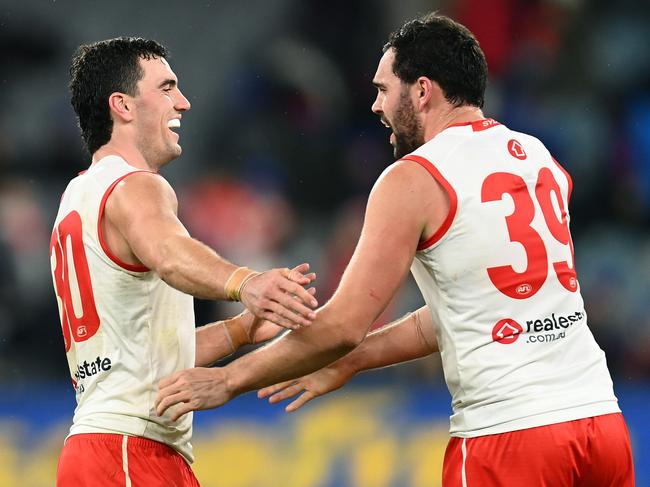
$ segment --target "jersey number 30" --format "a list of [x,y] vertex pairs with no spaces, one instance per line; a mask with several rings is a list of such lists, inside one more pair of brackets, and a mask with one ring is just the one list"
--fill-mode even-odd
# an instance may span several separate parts
[[[522,244],[527,257],[527,268],[522,272],[517,272],[509,265],[492,267],[487,269],[490,280],[504,294],[515,299],[526,299],[537,293],[547,279],[549,265],[546,246],[542,237],[531,225],[535,214],[535,206],[530,192],[522,177],[509,173],[501,172],[491,174],[483,181],[481,192],[482,202],[500,201],[506,193],[512,198],[514,205],[514,212],[505,218],[510,240]],[[542,168],[539,172],[534,195],[542,211],[545,223],[554,239],[568,248],[573,262],[573,247],[568,226],[566,207],[559,186],[550,169]],[[553,268],[561,285],[571,293],[577,291],[577,281],[574,267],[569,266],[568,261],[553,262]],[[558,218],[552,202],[553,194],[562,218]]]
[[[66,216],[53,231],[50,244],[50,258],[54,260],[53,265],[54,269],[53,274],[56,293],[58,299],[66,352],[70,349],[71,339],[77,342],[85,341],[90,338],[97,332],[100,322],[95,303],[88,264],[82,238],[82,224],[80,215],[74,210]],[[77,283],[73,290],[72,282]]]

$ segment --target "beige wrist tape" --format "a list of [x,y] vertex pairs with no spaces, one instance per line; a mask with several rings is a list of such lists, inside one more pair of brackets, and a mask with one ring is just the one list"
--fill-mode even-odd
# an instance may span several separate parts
[[225,333],[232,351],[234,353],[237,349],[243,345],[250,343],[250,339],[246,331],[236,318],[220,322],[223,324]]
[[225,294],[227,299],[233,301],[240,301],[242,290],[247,281],[259,274],[259,273],[246,267],[239,267],[230,275],[225,284],[224,287]]

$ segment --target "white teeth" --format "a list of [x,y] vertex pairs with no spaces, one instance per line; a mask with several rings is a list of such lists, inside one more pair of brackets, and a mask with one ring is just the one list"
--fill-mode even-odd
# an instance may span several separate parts
[[167,126],[170,128],[177,128],[181,126],[181,124],[179,119],[171,119],[173,120],[169,120]]

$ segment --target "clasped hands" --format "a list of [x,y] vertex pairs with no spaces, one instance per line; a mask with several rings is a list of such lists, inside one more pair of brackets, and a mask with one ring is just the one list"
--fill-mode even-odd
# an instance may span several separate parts
[[[315,288],[304,288],[316,279],[315,273],[309,273],[309,264],[302,264],[291,269],[273,269],[252,277],[241,291],[241,301],[255,317],[247,333],[253,344],[271,338],[282,328],[295,329],[310,325],[315,316],[314,309],[318,304],[314,296]],[[171,407],[170,416],[173,421],[190,411],[214,408],[224,404],[234,397],[228,383],[226,371],[222,368],[211,368],[197,367],[176,372],[162,379],[158,385],[158,392],[155,402],[156,412],[160,417]]]

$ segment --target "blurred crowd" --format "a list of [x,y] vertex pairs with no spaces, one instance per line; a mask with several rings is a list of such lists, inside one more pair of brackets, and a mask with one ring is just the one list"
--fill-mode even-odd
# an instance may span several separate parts
[[[641,1],[529,0],[383,1],[259,2],[245,13],[237,2],[202,2],[200,6],[175,6],[172,13],[128,4],[134,15],[129,31],[112,31],[108,25],[111,19],[80,6],[71,19],[62,3],[27,1],[18,6],[1,0],[0,13],[0,139],[0,381],[12,382],[31,377],[65,379],[68,375],[49,266],[49,238],[59,198],[68,180],[88,165],[68,99],[66,68],[77,44],[124,34],[154,37],[172,48],[172,65],[194,107],[184,118],[181,139],[185,153],[164,172],[178,193],[180,215],[192,234],[232,261],[260,269],[309,261],[318,275],[318,297],[322,304],[332,293],[359,237],[366,197],[375,179],[393,159],[387,132],[369,109],[375,95],[371,80],[388,33],[410,17],[435,9],[454,17],[475,33],[487,56],[490,74],[485,114],[513,128],[538,136],[573,177],[574,189],[570,206],[578,275],[592,329],[618,382],[650,379],[650,49],[650,4]],[[384,322],[420,305],[422,299],[410,280],[382,318]],[[236,306],[196,301],[197,323],[205,323],[236,311]],[[404,367],[397,375],[414,380],[439,379],[440,370],[429,362]]]

